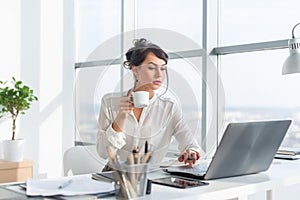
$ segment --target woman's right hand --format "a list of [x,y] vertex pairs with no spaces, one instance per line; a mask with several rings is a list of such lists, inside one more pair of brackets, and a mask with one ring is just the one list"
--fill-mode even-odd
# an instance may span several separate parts
[[119,111],[116,118],[113,123],[112,126],[113,129],[117,132],[122,132],[123,127],[124,123],[125,120],[128,115],[133,109],[134,107],[132,101],[132,91],[130,91],[126,97],[121,97],[119,103]]
[[134,108],[132,100],[132,92],[129,92],[128,96],[124,97],[121,98],[119,104],[119,113],[117,113],[123,117],[127,117],[127,116],[133,109]]
[[178,156],[178,161],[180,162],[184,162],[186,164],[190,167],[192,167],[200,157],[199,153],[194,150],[190,149],[186,149],[188,150],[183,151],[179,157]]

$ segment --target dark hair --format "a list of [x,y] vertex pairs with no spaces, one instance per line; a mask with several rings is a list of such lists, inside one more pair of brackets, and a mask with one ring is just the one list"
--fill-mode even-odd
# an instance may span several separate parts
[[124,61],[123,66],[126,68],[131,69],[133,65],[136,66],[137,66],[141,65],[146,58],[149,52],[150,53],[151,52],[152,53],[157,57],[165,61],[167,65],[168,60],[168,56],[166,52],[159,47],[158,45],[154,44],[147,40],[143,38],[140,39],[136,39],[133,41],[134,45],[134,47],[130,48],[125,55],[126,55],[126,57],[127,61]]

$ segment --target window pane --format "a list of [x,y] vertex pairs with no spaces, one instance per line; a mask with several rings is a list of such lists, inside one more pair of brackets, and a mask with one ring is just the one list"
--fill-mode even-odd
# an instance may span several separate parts
[[[150,28],[167,29],[184,35],[195,41],[199,45],[203,44],[202,43],[202,1],[196,0],[188,0],[184,1],[180,0],[163,0],[165,1],[157,0],[151,0],[153,1],[145,0],[138,0],[138,29],[145,28]],[[179,50],[190,50],[178,45]]]
[[[203,106],[208,107],[208,110],[213,110],[212,98],[211,89],[208,85],[205,86],[208,91],[206,95],[207,101],[207,105],[203,105],[202,100],[202,93],[203,95],[202,86],[203,88],[202,82],[203,76],[202,71],[203,61],[202,57],[193,57],[191,58],[174,59],[169,61],[168,65],[169,81],[169,85],[168,92],[165,96],[170,96],[177,101],[178,105],[180,105],[182,109],[183,113],[183,117],[191,129],[193,133],[195,138],[202,147],[206,152],[206,153],[210,153],[215,147],[216,135],[213,134],[208,130],[207,134],[202,132],[202,114]],[[171,144],[170,149],[172,151],[177,151],[177,142],[175,141]],[[207,116],[207,121],[212,121],[212,119]],[[204,142],[202,138],[204,138]],[[212,67],[211,65],[208,66]]]
[[76,71],[77,75],[76,82],[76,98],[75,102],[76,108],[75,114],[76,118],[76,141],[94,143],[96,142],[96,137],[98,129],[97,124],[100,108],[102,96],[107,93],[112,91],[121,90],[117,84],[120,78],[120,65],[114,65],[112,66],[103,66],[87,68],[83,68]]
[[77,62],[81,62],[85,61],[94,50],[101,44],[110,38],[115,35],[120,34],[121,26],[121,1],[115,1],[93,0],[78,0],[77,26]]
[[182,108],[185,120],[188,120],[189,125],[196,134],[201,134],[201,113],[202,105],[201,100],[202,96],[202,86],[201,82],[202,78],[201,70],[201,66],[202,58],[190,58],[188,59],[178,59],[170,60],[168,64],[168,69],[169,83],[168,92],[165,96],[169,96],[177,101],[178,105]]
[[226,123],[234,121],[269,120],[270,119],[293,119],[293,123],[287,136],[284,142],[284,145],[300,145],[300,137],[299,133],[300,125],[300,83],[300,74],[288,75],[281,75],[282,66],[288,54],[288,49],[281,49],[283,50],[265,51],[261,52],[237,54],[222,56],[221,76],[225,92],[225,119]]
[[[299,23],[300,14],[299,9],[300,5],[300,1],[291,0],[283,1],[266,0],[262,1],[258,0],[250,1],[245,1],[228,0],[224,1],[220,1],[221,12],[220,21],[221,19],[220,28],[220,36],[221,46],[265,41],[269,41],[287,39],[292,37],[292,29],[295,24]],[[300,30],[298,30],[296,35],[300,36]]]

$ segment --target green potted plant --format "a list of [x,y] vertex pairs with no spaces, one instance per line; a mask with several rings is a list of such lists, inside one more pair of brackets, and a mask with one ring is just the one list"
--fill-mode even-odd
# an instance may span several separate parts
[[5,81],[6,82],[0,81],[0,115],[7,114],[12,118],[12,131],[11,140],[5,140],[1,143],[3,143],[3,148],[4,160],[12,161],[17,162],[23,160],[23,153],[24,139],[16,139],[16,123],[17,119],[20,114],[25,114],[25,111],[29,109],[31,105],[31,103],[39,99],[33,94],[33,90],[29,87],[23,84],[22,85],[22,81],[17,81],[13,76],[11,82]]

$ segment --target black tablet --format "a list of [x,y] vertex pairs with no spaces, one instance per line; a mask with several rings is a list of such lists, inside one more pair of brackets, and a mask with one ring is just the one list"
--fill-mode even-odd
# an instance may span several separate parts
[[209,183],[198,180],[185,178],[177,177],[163,177],[165,178],[152,179],[152,183],[168,186],[179,188],[188,188],[201,186],[206,185],[210,184]]

